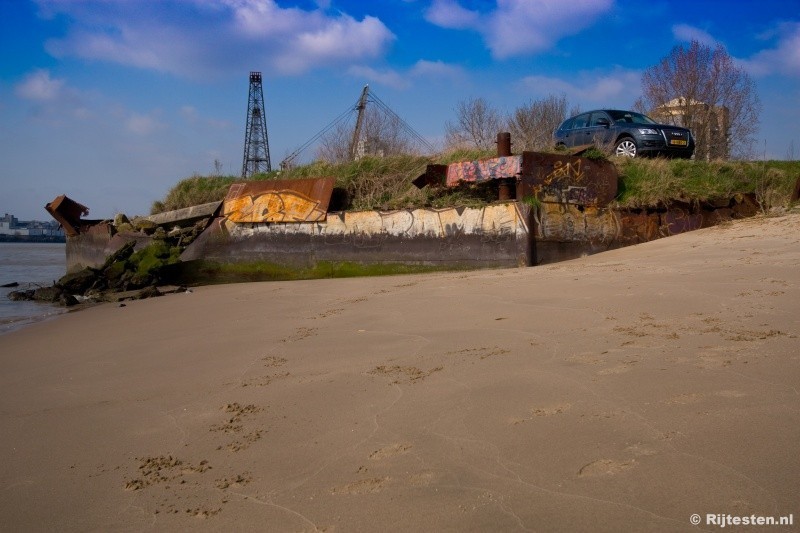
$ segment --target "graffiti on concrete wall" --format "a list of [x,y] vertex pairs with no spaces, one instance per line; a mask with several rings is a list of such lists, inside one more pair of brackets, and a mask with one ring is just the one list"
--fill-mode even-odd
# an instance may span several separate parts
[[446,185],[450,187],[458,185],[461,182],[473,182],[477,183],[493,179],[504,178],[515,178],[520,173],[521,169],[522,160],[521,156],[507,156],[480,160],[459,162],[448,165],[446,180]]
[[336,213],[328,217],[325,222],[311,222],[281,225],[260,225],[249,227],[244,227],[233,224],[226,225],[228,233],[241,235],[256,234],[308,235],[325,237],[326,241],[331,239],[338,244],[344,238],[352,242],[363,237],[374,243],[380,236],[410,238],[421,237],[450,238],[465,235],[478,235],[486,239],[506,239],[528,231],[515,203],[506,203],[478,209],[464,208],[424,209],[389,211],[369,211]]

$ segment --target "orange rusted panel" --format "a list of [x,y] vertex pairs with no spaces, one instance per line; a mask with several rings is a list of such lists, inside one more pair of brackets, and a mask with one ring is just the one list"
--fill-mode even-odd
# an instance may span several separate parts
[[223,204],[222,214],[234,223],[297,222],[312,222],[325,220],[335,180],[332,176],[326,178],[287,180],[254,181],[232,184]]
[[60,195],[51,202],[46,204],[45,208],[55,220],[59,222],[68,236],[75,236],[80,233],[81,217],[86,215],[90,212],[87,207],[72,200],[64,195]]

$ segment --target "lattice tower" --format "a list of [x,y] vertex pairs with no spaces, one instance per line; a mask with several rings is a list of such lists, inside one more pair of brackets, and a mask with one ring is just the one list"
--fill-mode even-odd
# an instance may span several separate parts
[[249,92],[242,173],[242,178],[246,179],[258,173],[267,173],[271,171],[271,166],[263,96],[262,77],[260,72],[250,72]]

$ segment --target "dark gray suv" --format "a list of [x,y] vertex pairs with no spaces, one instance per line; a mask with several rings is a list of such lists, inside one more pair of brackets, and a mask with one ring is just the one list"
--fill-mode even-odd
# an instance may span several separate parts
[[661,155],[669,157],[690,158],[694,152],[695,142],[690,130],[682,127],[660,124],[645,115],[631,111],[611,110],[595,110],[575,116],[564,121],[554,132],[554,141],[557,147],[573,147],[592,144],[611,147],[615,155],[632,157],[648,155]]

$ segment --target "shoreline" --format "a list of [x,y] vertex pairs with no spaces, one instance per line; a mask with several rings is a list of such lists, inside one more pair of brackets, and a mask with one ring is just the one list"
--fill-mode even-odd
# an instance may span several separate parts
[[569,261],[532,268],[205,286],[156,298],[96,306],[0,335],[0,396],[5,460],[1,480],[9,490],[0,506],[7,525],[16,529],[106,530],[239,529],[367,531],[379,527],[406,530],[687,530],[691,514],[797,515],[800,469],[794,453],[800,433],[800,356],[797,352],[800,308],[800,214],[748,219]]

